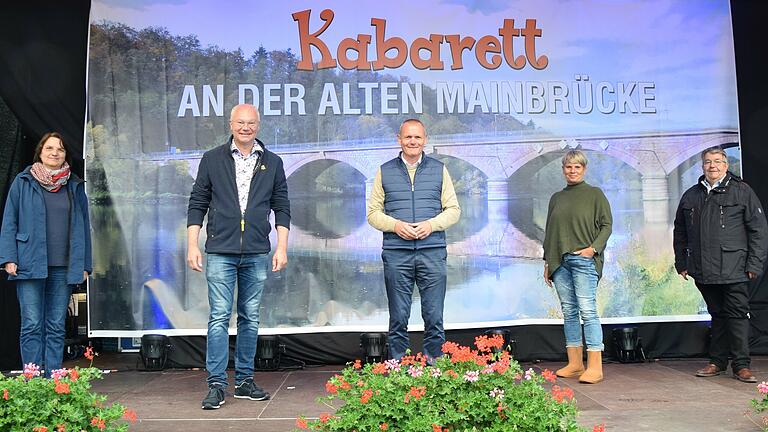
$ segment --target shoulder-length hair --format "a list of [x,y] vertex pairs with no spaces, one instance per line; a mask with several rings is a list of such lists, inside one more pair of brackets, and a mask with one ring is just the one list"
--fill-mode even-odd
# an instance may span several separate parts
[[65,153],[65,161],[71,166],[71,160],[70,153],[69,149],[64,140],[61,134],[57,132],[49,132],[44,134],[37,145],[35,149],[34,155],[33,162],[42,162],[41,155],[42,149],[46,141],[50,138],[58,138]]

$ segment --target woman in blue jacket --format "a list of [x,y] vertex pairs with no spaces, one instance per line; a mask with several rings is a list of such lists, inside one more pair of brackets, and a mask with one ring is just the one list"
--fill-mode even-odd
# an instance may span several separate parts
[[32,363],[41,367],[49,377],[51,370],[60,369],[63,357],[66,313],[73,287],[87,279],[92,270],[90,227],[84,182],[69,171],[68,153],[60,134],[53,132],[43,136],[35,150],[34,163],[15,178],[10,188],[5,207],[0,235],[0,262],[11,280],[17,280],[17,292],[21,313],[20,345],[23,364]]

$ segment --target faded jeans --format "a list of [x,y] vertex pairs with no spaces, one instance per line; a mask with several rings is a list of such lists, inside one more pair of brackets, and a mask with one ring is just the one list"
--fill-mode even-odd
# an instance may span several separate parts
[[600,351],[604,350],[602,329],[597,312],[596,297],[598,278],[594,260],[580,255],[565,254],[560,267],[553,273],[552,278],[561,303],[564,320],[564,330],[566,342],[566,347],[582,347],[582,330],[580,317],[584,324],[584,337],[588,351]]
[[253,377],[258,334],[260,301],[267,274],[268,254],[207,254],[206,273],[210,311],[208,326],[206,364],[208,375],[208,386],[218,385],[227,386],[227,375],[226,370],[229,359],[229,325],[234,299],[235,287],[237,283],[237,331],[235,353],[235,383],[239,384]]
[[48,277],[44,279],[37,279],[17,280],[17,295],[20,307],[21,315],[20,344],[22,360],[24,364],[33,363],[46,372],[45,376],[50,376],[50,371],[61,368],[64,349],[66,312],[69,304],[73,286],[66,283],[67,267],[57,267],[48,267]]

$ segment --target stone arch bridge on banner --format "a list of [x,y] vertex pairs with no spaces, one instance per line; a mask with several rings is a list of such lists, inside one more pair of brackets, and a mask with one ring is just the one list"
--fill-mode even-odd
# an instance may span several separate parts
[[[669,223],[670,173],[695,159],[701,151],[712,146],[733,147],[738,145],[738,131],[722,129],[684,132],[570,137],[537,136],[523,135],[518,132],[457,134],[431,137],[425,149],[426,154],[449,156],[469,163],[485,176],[487,184],[487,198],[489,202],[508,199],[510,177],[522,168],[531,164],[543,165],[561,157],[569,149],[589,150],[605,154],[621,161],[638,172],[642,181],[643,214],[646,222]],[[282,157],[287,177],[306,165],[317,160],[332,160],[344,163],[359,171],[366,178],[366,190],[369,191],[378,166],[396,155],[400,146],[393,140],[352,140],[339,142],[279,145],[273,149]],[[187,160],[190,167],[190,174],[195,177],[202,151],[146,155],[144,159],[160,162],[171,160]]]

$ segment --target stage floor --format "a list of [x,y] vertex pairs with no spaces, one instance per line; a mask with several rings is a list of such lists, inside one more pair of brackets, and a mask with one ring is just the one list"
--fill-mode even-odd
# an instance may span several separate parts
[[[256,372],[256,382],[273,395],[270,401],[258,402],[233,399],[230,392],[221,410],[204,411],[199,407],[207,389],[204,370],[168,370],[161,372],[136,372],[137,354],[105,354],[97,358],[96,366],[117,370],[106,375],[103,380],[94,382],[94,389],[108,395],[110,401],[117,401],[137,412],[138,420],[129,430],[134,431],[225,431],[276,432],[293,430],[297,415],[313,417],[330,410],[314,401],[323,394],[325,381],[339,370],[340,366],[325,366],[292,371]],[[579,423],[591,430],[595,424],[604,423],[608,432],[667,431],[758,431],[757,417],[747,415],[750,399],[757,397],[756,384],[740,383],[729,374],[710,378],[697,378],[692,374],[706,363],[703,359],[663,360],[640,364],[604,364],[605,380],[597,385],[581,385],[575,380],[558,379],[558,385],[572,387],[580,410]],[[768,357],[755,357],[752,368],[759,381],[768,380]],[[523,363],[524,368],[551,369],[561,368],[562,362]],[[64,366],[84,365],[83,359],[74,363],[70,362]]]

